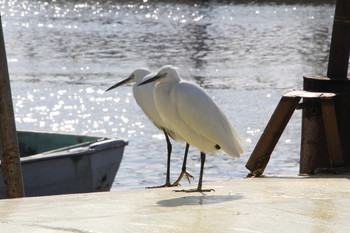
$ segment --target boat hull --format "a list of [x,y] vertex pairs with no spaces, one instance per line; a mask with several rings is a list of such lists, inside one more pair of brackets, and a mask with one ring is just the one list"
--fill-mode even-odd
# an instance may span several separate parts
[[[25,189],[25,196],[39,196],[88,192],[105,191],[109,191],[112,185],[122,160],[124,148],[127,142],[121,139],[100,139],[90,138],[95,140],[91,142],[86,142],[34,155],[21,158],[21,163],[24,187]],[[0,184],[0,198],[4,198],[5,195],[3,187],[1,169],[0,170],[1,179]]]

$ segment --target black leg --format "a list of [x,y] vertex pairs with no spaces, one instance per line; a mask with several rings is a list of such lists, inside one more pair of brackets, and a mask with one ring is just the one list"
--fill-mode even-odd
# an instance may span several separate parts
[[201,152],[201,162],[200,175],[197,189],[183,190],[175,190],[175,192],[207,192],[216,191],[213,189],[202,189],[202,183],[204,170],[204,166],[206,158],[206,156],[204,152]]
[[172,149],[172,145],[170,141],[169,137],[165,130],[163,130],[166,139],[167,145],[167,164],[166,181],[164,185],[163,185],[151,187],[147,187],[147,189],[157,188],[170,187],[175,186],[179,186],[176,184],[171,184],[170,181],[170,164]]
[[203,178],[204,166],[206,158],[206,157],[205,153],[201,152],[201,162],[200,175],[197,189],[198,191],[202,190],[202,182]]
[[194,179],[195,178],[186,171],[187,157],[189,148],[189,144],[187,142],[186,144],[184,158],[183,163],[182,170],[181,174],[180,174],[178,179],[173,183],[174,186],[178,186],[180,181],[181,181],[184,175],[186,175],[186,177],[189,183],[191,183],[190,180],[190,178]]
[[171,186],[170,179],[170,164],[172,149],[172,145],[170,141],[169,137],[165,130],[163,130],[164,134],[166,138],[167,146],[167,153],[168,151],[167,158],[167,166],[166,181],[165,185],[168,187]]
[[187,157],[189,148],[189,144],[187,142],[186,144],[185,151],[183,164],[182,168],[182,172],[186,171]]

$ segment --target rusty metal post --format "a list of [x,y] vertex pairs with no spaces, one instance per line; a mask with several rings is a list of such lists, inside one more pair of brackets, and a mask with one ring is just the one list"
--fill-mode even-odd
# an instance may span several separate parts
[[350,0],[337,0],[335,11],[333,26],[332,37],[329,56],[328,70],[327,75],[330,79],[341,79],[346,80],[347,78],[348,65],[349,61],[350,43]]
[[13,105],[12,101],[9,77],[7,63],[5,46],[2,27],[1,16],[0,14],[0,144],[1,148],[0,152],[1,166],[5,192],[8,198],[24,197],[24,192],[18,146],[14,116]]

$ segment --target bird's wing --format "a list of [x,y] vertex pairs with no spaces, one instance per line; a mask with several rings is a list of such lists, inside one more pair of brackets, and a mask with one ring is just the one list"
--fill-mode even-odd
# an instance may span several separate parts
[[[171,99],[175,101],[179,115],[186,124],[189,127],[198,134],[203,136],[213,142],[218,144],[220,146],[224,146],[221,144],[236,144],[239,139],[238,135],[233,128],[225,115],[208,94],[201,88],[195,84],[185,81],[181,81],[172,91],[171,95],[175,95]],[[238,151],[241,151],[240,145],[239,141],[237,147],[239,147]]]
[[174,94],[176,94],[176,104],[179,115],[184,122],[193,130],[199,134],[206,136],[212,134],[218,133],[223,128],[220,124],[222,116],[222,112],[207,93],[202,89],[198,86],[192,83],[188,82],[181,82],[174,90]]

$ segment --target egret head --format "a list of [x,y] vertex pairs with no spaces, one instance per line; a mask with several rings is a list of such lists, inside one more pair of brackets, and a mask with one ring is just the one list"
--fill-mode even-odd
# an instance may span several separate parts
[[167,66],[163,66],[158,72],[157,75],[148,79],[146,79],[142,82],[138,84],[138,86],[142,85],[155,81],[160,82],[164,82],[179,81],[180,79],[180,77],[177,70],[178,70],[178,68],[174,66],[170,65],[165,65]]
[[119,86],[130,83],[137,83],[141,82],[144,77],[149,74],[150,74],[150,72],[149,70],[144,68],[140,68],[133,71],[129,76],[129,77],[117,83],[106,90],[106,92],[111,90]]

